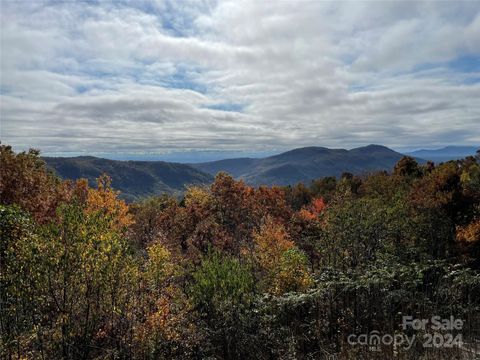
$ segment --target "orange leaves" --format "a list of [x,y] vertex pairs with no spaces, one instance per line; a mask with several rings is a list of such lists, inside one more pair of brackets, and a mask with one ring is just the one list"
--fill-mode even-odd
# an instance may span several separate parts
[[235,181],[231,176],[224,173],[219,173],[216,177],[214,182],[211,187],[211,193],[213,197],[213,208],[220,223],[228,229],[232,231],[238,230],[249,225],[248,223],[250,213],[249,208],[251,189],[242,182],[244,181]]
[[97,179],[98,182],[97,189],[88,188],[88,191],[85,212],[89,214],[101,212],[111,220],[113,227],[117,230],[122,230],[133,223],[132,217],[128,212],[128,205],[122,200],[118,199],[118,192],[113,190],[111,187],[111,180],[107,175],[103,175]]
[[268,187],[262,186],[257,189],[252,189],[248,194],[250,197],[250,204],[255,217],[258,219],[262,219],[266,215],[270,216],[278,221],[287,222],[293,213],[287,203],[284,190],[278,187]]
[[159,352],[168,354],[170,350],[168,344],[173,341],[181,341],[185,343],[195,342],[196,336],[196,327],[190,318],[192,309],[189,303],[180,289],[173,286],[164,287],[163,293],[157,297],[152,297],[153,307],[150,311],[146,310],[145,320],[137,325],[134,329],[134,338],[138,345],[139,354],[143,353],[146,358],[148,354],[154,354]]
[[37,222],[44,223],[53,219],[57,208],[60,204],[74,200],[81,204],[86,206],[86,213],[101,212],[110,217],[116,229],[122,229],[131,224],[132,220],[128,212],[128,207],[123,201],[118,199],[118,193],[111,188],[110,178],[106,175],[102,175],[98,180],[98,189],[89,188],[86,179],[80,179],[73,183],[69,181],[62,181],[54,176],[46,167],[37,150],[15,154],[10,146],[0,145],[0,161],[2,165],[0,175],[0,203],[5,204],[16,204],[33,215]]
[[318,219],[318,217],[326,208],[327,207],[322,197],[318,197],[320,198],[314,198],[309,206],[307,207],[302,208],[299,212],[300,217],[305,220],[310,221],[312,221]]
[[255,247],[254,252],[254,256],[258,266],[263,274],[262,279],[263,285],[268,292],[279,295],[289,291],[302,291],[309,287],[312,283],[307,264],[308,262],[306,256],[299,250],[295,247],[294,243],[282,225],[274,222],[271,218],[267,218],[259,231],[254,234]]
[[467,225],[462,227],[457,227],[457,232],[456,230],[458,240],[463,241],[467,243],[478,243],[480,240],[480,218],[478,218]]
[[317,198],[313,199],[312,203],[312,207],[313,211],[317,214],[319,214],[325,210],[326,206],[326,205],[323,198],[319,197],[321,198]]
[[27,152],[15,154],[10,146],[0,145],[0,203],[6,205],[17,204],[24,210],[28,211],[34,217],[37,222],[42,223],[47,222],[55,216],[56,207],[63,200],[65,195],[61,190],[66,190],[59,186],[59,182],[52,173],[47,170],[43,161],[39,155],[39,151],[31,149]]
[[287,204],[284,191],[277,187],[268,188],[264,187],[255,188],[248,186],[242,181],[236,181],[230,176],[224,173],[219,173],[211,187],[212,207],[210,214],[214,216],[216,223],[220,225],[233,240],[233,248],[234,252],[239,252],[242,247],[252,247],[252,231],[259,228],[264,217],[270,217],[277,222],[286,224],[289,220],[292,214],[291,210]]
[[275,223],[271,218],[266,218],[265,222],[261,227],[260,231],[254,233],[255,251],[257,260],[262,268],[271,269],[278,263],[283,253],[288,250],[294,247],[294,243],[290,238],[284,227],[280,224]]
[[314,213],[304,208],[299,211],[299,216],[303,219],[308,221],[312,221],[316,219],[317,217]]

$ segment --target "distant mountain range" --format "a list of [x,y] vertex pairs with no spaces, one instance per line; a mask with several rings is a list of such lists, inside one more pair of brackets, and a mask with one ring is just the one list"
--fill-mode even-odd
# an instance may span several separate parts
[[322,147],[308,147],[295,149],[281,154],[259,159],[247,158],[229,159],[203,163],[190,164],[192,167],[212,175],[222,171],[232,174],[234,177],[244,179],[248,184],[257,185],[287,185],[301,182],[308,183],[314,179],[326,176],[340,176],[344,172],[350,172],[356,174],[381,170],[391,170],[395,164],[403,155],[384,146],[376,145],[370,145],[349,150],[341,149],[330,149]]
[[[340,176],[345,172],[359,174],[383,170],[391,171],[396,162],[405,155],[383,146],[377,145],[370,145],[349,150],[320,147],[309,147],[299,148],[276,155],[262,158],[238,158],[191,164],[184,164],[160,161],[130,161],[110,160],[88,156],[72,157],[45,157],[46,164],[61,177],[67,179],[87,178],[91,185],[95,185],[95,179],[103,173],[109,174],[112,179],[112,186],[121,191],[123,198],[132,201],[146,196],[164,193],[181,194],[188,185],[210,184],[218,172],[223,171],[251,185],[291,185],[299,182],[308,183],[317,178],[328,176]],[[415,157],[420,163],[428,159],[436,162],[459,158],[475,154],[476,147],[449,147],[437,150],[420,150],[407,154]]]
[[442,148],[433,150],[429,150],[423,149],[407,153],[406,154],[410,156],[418,157],[426,160],[430,160],[436,162],[442,162],[450,160],[462,159],[468,156],[475,155],[477,150],[480,149],[480,147],[466,146],[449,146]]
[[52,169],[61,177],[65,179],[71,179],[86,178],[92,186],[96,184],[96,180],[102,173],[106,173],[112,177],[112,186],[116,189],[120,190],[122,198],[131,201],[144,197],[156,194],[166,193],[173,194],[182,193],[187,185],[194,185],[207,184],[213,182],[213,176],[198,170],[190,166],[183,164],[158,161],[125,161],[111,160],[87,156],[64,158],[62,157],[48,157],[44,158],[48,166]]

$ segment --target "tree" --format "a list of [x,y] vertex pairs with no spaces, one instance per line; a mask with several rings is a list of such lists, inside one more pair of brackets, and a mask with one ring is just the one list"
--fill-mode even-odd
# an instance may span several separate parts
[[317,219],[320,214],[326,209],[326,205],[324,199],[322,198],[314,198],[309,206],[307,207],[302,208],[299,213],[301,217],[302,217],[307,220],[313,220]]
[[419,177],[421,174],[421,170],[418,164],[415,160],[415,159],[409,156],[404,156],[395,164],[394,169],[394,173],[395,175],[404,177],[413,178]]
[[459,173],[459,169],[454,162],[448,162],[436,167],[431,173],[413,183],[408,199],[409,204],[412,210],[412,218],[416,223],[416,232],[419,239],[422,239],[424,250],[431,254],[437,258],[443,258],[452,254],[455,246],[455,225],[464,215],[465,211],[471,207],[465,200]]
[[211,212],[211,210],[213,203],[213,198],[211,193],[208,188],[204,187],[194,186],[190,186],[185,193],[184,198],[185,207],[188,209],[191,214],[199,218],[203,218],[206,214]]
[[222,255],[217,252],[213,252],[203,260],[201,264],[192,274],[192,280],[189,285],[188,292],[199,315],[205,330],[205,340],[201,348],[202,357],[209,357],[235,359],[241,359],[252,356],[252,351],[256,336],[256,327],[252,319],[250,310],[253,305],[254,296],[254,280],[249,267],[243,264],[237,259]]
[[135,283],[135,266],[129,254],[127,245],[119,235],[111,227],[111,220],[99,212],[85,214],[84,207],[74,204],[59,206],[56,220],[44,225],[33,233],[29,229],[28,220],[15,209],[2,211],[2,239],[10,238],[2,252],[2,287],[6,287],[6,295],[13,303],[7,314],[13,315],[22,322],[13,325],[13,330],[6,333],[16,334],[15,341],[20,348],[21,356],[28,353],[49,358],[89,358],[94,348],[108,350],[113,344],[109,339],[115,338],[129,306],[129,295]]
[[292,211],[287,202],[284,189],[276,186],[270,187],[261,186],[250,193],[250,201],[253,212],[253,217],[256,230],[261,224],[262,220],[265,216],[269,216],[279,222],[286,224],[292,215]]
[[311,285],[312,281],[308,269],[308,262],[306,257],[301,251],[296,248],[294,243],[290,238],[283,225],[276,223],[270,218],[266,218],[264,223],[258,232],[255,232],[254,237],[255,244],[254,251],[254,258],[260,271],[260,285],[262,289],[273,294],[282,294],[285,292],[294,290],[303,291]]
[[47,222],[55,216],[55,211],[58,204],[67,198],[66,189],[62,184],[51,172],[47,171],[44,161],[39,156],[39,151],[34,149],[16,154],[10,146],[0,144],[0,203],[6,205],[11,205],[15,204],[32,215],[35,220],[41,223]]
[[314,180],[310,186],[310,188],[312,195],[317,198],[321,197],[328,201],[330,200],[334,193],[336,189],[337,184],[337,180],[334,176],[325,177],[320,179]]
[[233,239],[233,250],[236,254],[240,254],[240,249],[246,244],[248,245],[251,241],[251,234],[255,224],[254,212],[252,207],[254,189],[244,184],[243,181],[236,181],[229,175],[225,173],[218,173],[214,182],[211,186],[211,192],[213,199],[212,210],[215,217],[215,222],[222,226],[225,230]]
[[289,292],[304,292],[313,285],[313,280],[309,271],[309,264],[306,255],[301,251],[295,247],[283,252],[277,267],[275,276],[272,285],[272,293],[279,295]]
[[41,255],[43,250],[38,241],[38,235],[31,217],[16,206],[8,205],[9,206],[0,205],[0,335],[0,357],[5,359],[12,358],[21,358],[29,351],[35,348],[41,341],[42,337],[36,329],[41,323],[42,319],[45,315],[43,312],[41,291],[47,284],[41,273],[45,268],[44,260]]
[[298,210],[309,203],[311,201],[312,195],[310,191],[302,182],[298,184],[293,186],[288,186],[284,189],[285,193],[286,200],[290,207],[294,210]]
[[105,211],[86,211],[80,206],[73,204],[61,206],[58,212],[59,221],[48,225],[42,233],[42,241],[45,247],[44,254],[47,266],[43,269],[48,286],[44,295],[52,309],[51,317],[55,324],[52,330],[52,344],[58,344],[63,358],[88,357],[93,345],[106,350],[114,344],[109,343],[109,339],[113,338],[129,306],[129,295],[135,281],[136,271],[125,241],[112,225],[122,223],[105,215]]
[[375,263],[381,256],[398,254],[403,249],[408,249],[412,244],[411,231],[412,225],[406,216],[408,213],[403,201],[393,202],[387,204],[381,199],[360,198],[347,201],[341,201],[330,204],[325,215],[323,231],[319,246],[321,250],[320,260],[323,266],[333,267],[343,269],[349,269],[365,268]]
[[165,233],[162,221],[162,215],[166,209],[176,203],[176,200],[167,195],[163,195],[156,197],[150,197],[134,204],[130,204],[129,209],[129,213],[131,214],[133,223],[128,228],[128,237],[133,244],[139,249],[143,249],[151,243],[165,238]]
[[190,235],[187,242],[189,246],[189,253],[192,257],[192,259],[197,260],[202,256],[207,254],[210,250],[214,249],[226,253],[233,255],[238,255],[238,247],[231,234],[226,231],[216,220],[215,217],[210,215],[197,223],[193,231]]
[[144,269],[140,275],[139,300],[138,307],[134,310],[142,315],[135,322],[134,332],[135,350],[135,357],[140,359],[145,358],[180,358],[193,356],[193,350],[199,340],[198,331],[194,324],[196,320],[192,313],[192,307],[178,283],[176,278],[182,275],[182,270],[170,252],[162,243],[157,241],[148,245],[147,250],[147,256],[143,267]]
[[109,221],[112,230],[123,232],[127,229],[127,227],[133,223],[133,220],[128,207],[124,201],[118,198],[119,192],[112,189],[110,176],[104,174],[97,179],[97,189],[89,188],[86,203],[85,212],[88,214],[94,214],[98,213]]
[[275,268],[284,252],[294,247],[294,243],[290,238],[283,225],[276,223],[272,218],[266,218],[263,225],[261,226],[260,230],[254,233],[255,249],[255,257],[261,268],[269,271]]

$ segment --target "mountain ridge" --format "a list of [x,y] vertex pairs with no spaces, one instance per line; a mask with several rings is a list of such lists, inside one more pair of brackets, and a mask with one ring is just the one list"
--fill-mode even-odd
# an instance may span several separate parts
[[480,146],[458,146],[451,145],[436,149],[421,149],[405,153],[406,155],[413,156],[417,156],[429,160],[433,161],[440,162],[459,159],[464,158],[468,156],[474,156],[477,150],[480,149]]
[[238,178],[241,178],[251,185],[291,185],[298,182],[308,182],[316,178],[327,176],[339,176],[346,171],[355,174],[359,174],[370,171],[391,170],[397,161],[401,159],[404,155],[382,145],[371,144],[366,146],[349,150],[343,149],[333,149],[312,146],[294,149],[280,154],[258,159],[246,158],[229,159],[203,163],[188,164],[197,169],[213,175],[221,171],[227,172]]
[[106,173],[112,178],[112,186],[121,191],[121,197],[129,201],[135,200],[143,197],[162,193],[177,194],[182,193],[187,185],[201,185],[211,183],[214,177],[185,164],[157,161],[131,161],[112,160],[90,156],[79,156],[70,158],[54,157],[47,157],[43,158],[49,168],[62,178],[74,180],[80,178],[86,178],[92,186],[101,174]]
[[60,157],[43,157],[49,167],[61,177],[67,179],[87,178],[90,184],[94,185],[97,177],[106,172],[112,179],[112,186],[121,191],[123,198],[130,201],[144,197],[163,193],[176,194],[181,194],[188,185],[203,185],[211,183],[218,172],[226,172],[238,179],[243,179],[247,184],[255,186],[264,185],[292,185],[300,182],[307,183],[320,177],[331,176],[339,177],[346,171],[357,175],[370,172],[385,170],[392,170],[396,162],[401,159],[404,155],[385,146],[373,144],[348,150],[344,149],[309,146],[290,150],[282,153],[262,158],[238,158],[219,160],[210,162],[185,164],[162,161],[114,160],[88,156],[81,156],[64,158]]

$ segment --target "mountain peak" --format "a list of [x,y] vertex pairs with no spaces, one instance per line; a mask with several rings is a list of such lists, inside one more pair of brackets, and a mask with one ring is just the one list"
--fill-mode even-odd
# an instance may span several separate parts
[[312,146],[294,149],[277,155],[264,158],[256,159],[247,164],[239,159],[228,162],[228,166],[219,162],[213,163],[192,164],[198,169],[214,175],[220,171],[235,172],[234,176],[244,179],[248,183],[254,185],[290,185],[300,182],[307,183],[317,178],[327,176],[339,176],[346,171],[356,174],[380,170],[391,170],[395,164],[403,155],[381,145],[372,144],[367,146],[357,148],[349,151],[344,149],[333,149]]
[[349,151],[352,153],[373,154],[373,153],[394,154],[398,154],[395,151],[385,146],[381,145],[373,144],[371,144],[366,146],[354,148]]
[[325,147],[308,146],[310,147],[305,147],[297,148],[281,153],[277,155],[271,156],[274,157],[281,157],[291,155],[310,155],[314,154],[327,153],[333,150],[330,149]]

